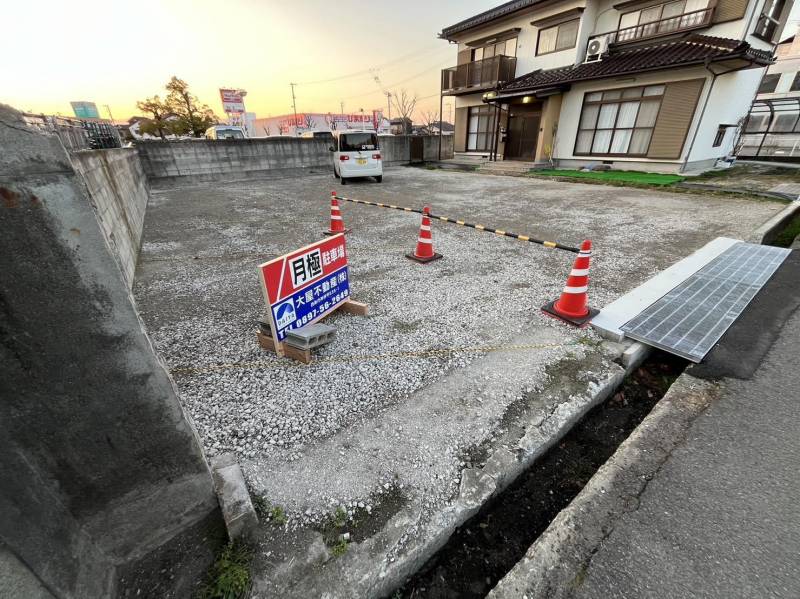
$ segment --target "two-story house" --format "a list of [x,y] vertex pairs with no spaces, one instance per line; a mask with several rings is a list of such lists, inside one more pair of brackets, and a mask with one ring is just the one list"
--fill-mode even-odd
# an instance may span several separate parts
[[442,95],[455,96],[455,152],[480,154],[498,159],[557,163],[561,167],[578,167],[602,161],[616,168],[672,172],[707,168],[732,151],[737,131],[749,109],[767,65],[771,64],[775,37],[779,35],[791,7],[788,0],[514,0],[443,29],[439,37],[458,45],[457,66],[442,71]]

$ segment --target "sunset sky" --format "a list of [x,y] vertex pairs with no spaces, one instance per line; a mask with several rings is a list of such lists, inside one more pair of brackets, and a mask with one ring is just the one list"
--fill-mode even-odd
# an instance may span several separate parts
[[403,88],[419,96],[421,109],[438,110],[439,69],[456,64],[456,48],[435,36],[443,27],[502,3],[496,0],[405,1],[299,0],[292,2],[272,0],[83,0],[77,3],[54,0],[31,0],[5,3],[2,21],[19,26],[4,27],[0,40],[0,101],[26,111],[71,115],[70,100],[94,101],[107,118],[106,104],[118,122],[136,114],[135,101],[157,94],[165,95],[163,86],[173,74],[183,78],[218,116],[224,116],[219,100],[218,88],[227,86],[246,89],[246,107],[260,117],[291,113],[290,82],[297,82],[297,112],[338,112],[342,100],[346,112],[386,107],[386,99],[369,69],[376,69],[384,89],[395,91]]
[[[347,113],[386,107],[386,99],[372,72],[377,73],[383,88],[396,91],[404,88],[420,98],[418,112],[438,109],[439,69],[456,64],[456,48],[435,36],[445,26],[502,3],[502,0],[409,0],[401,1],[297,0],[293,2],[273,0],[83,0],[77,3],[60,0],[29,0],[4,3],[3,12],[4,29],[0,37],[0,101],[26,111],[71,115],[70,100],[95,101],[104,117],[108,117],[107,104],[117,122],[137,114],[136,101],[155,94],[165,94],[163,86],[173,74],[181,77],[218,116],[224,116],[217,91],[221,86],[247,89],[246,106],[260,117],[291,113],[290,82],[297,82],[297,112],[339,112],[341,100]],[[452,121],[452,112],[445,108],[443,117]]]

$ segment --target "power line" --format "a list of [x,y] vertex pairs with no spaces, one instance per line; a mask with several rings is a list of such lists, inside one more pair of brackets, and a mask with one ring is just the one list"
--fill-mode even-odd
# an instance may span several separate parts
[[[381,92],[385,95],[386,92],[384,91],[415,79],[433,70],[441,69],[441,61],[437,61],[435,65],[428,67],[424,70],[412,76],[385,86],[379,84],[381,88],[380,92]],[[351,99],[379,93],[377,89],[376,91],[365,92],[345,97],[345,99]]]
[[403,61],[407,59],[427,52],[435,47],[439,47],[443,49],[450,50],[450,48],[443,48],[437,43],[418,50],[370,68],[348,74],[321,80],[301,82],[297,85],[312,85],[332,82],[365,75],[369,75],[374,71]]

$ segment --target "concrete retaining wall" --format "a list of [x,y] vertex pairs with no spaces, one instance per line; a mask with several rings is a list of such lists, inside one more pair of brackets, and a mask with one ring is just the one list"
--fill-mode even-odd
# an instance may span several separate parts
[[[202,542],[186,543],[186,531],[201,530],[201,534],[222,522],[211,479],[196,433],[184,414],[166,369],[155,353],[82,183],[57,137],[26,128],[20,114],[0,104],[0,290],[0,545],[3,549],[3,588],[32,588],[34,578],[46,592],[61,599],[124,596],[148,596],[190,596],[189,588],[155,590],[147,585],[191,583],[197,575],[185,576],[185,563],[211,559]],[[161,570],[171,568],[175,580],[165,584]]]
[[[328,142],[322,139],[282,138],[208,141],[198,140],[175,142],[152,141],[136,143],[146,175],[151,182],[168,183],[172,182],[229,180],[277,177],[317,170],[323,172],[332,171],[332,160]],[[410,163],[410,136],[380,137],[380,145],[386,167]],[[424,160],[429,161],[438,160],[439,137],[434,136],[424,136]],[[442,141],[442,158],[453,158],[453,136],[443,136]]]
[[108,243],[115,252],[128,287],[132,287],[138,254],[140,248],[145,215],[149,194],[148,184],[137,152],[133,149],[82,150],[71,155],[72,164],[85,181],[99,223]]

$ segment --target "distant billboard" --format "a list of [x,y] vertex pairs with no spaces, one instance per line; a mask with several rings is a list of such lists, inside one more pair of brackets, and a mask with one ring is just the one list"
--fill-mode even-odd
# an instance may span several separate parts
[[305,132],[316,131],[367,130],[376,130],[380,133],[387,133],[391,130],[389,120],[383,116],[382,110],[377,109],[370,114],[363,113],[345,114],[323,113],[303,113],[256,119],[254,124],[255,128],[255,136],[268,136],[279,135],[298,136]]
[[98,109],[95,103],[84,101],[74,101],[70,103],[76,117],[82,119],[98,119],[100,118]]
[[242,90],[234,89],[224,89],[220,88],[220,95],[223,107],[223,111],[227,113],[244,113],[245,109],[243,97],[247,93]]

